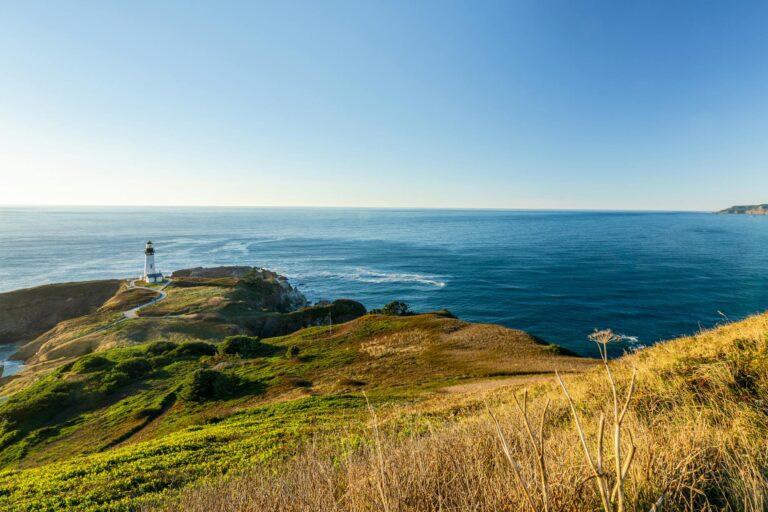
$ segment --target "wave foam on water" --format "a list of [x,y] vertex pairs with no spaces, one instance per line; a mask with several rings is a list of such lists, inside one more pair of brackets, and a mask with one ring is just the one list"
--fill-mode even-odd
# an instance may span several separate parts
[[640,342],[639,337],[621,334],[619,334],[621,341],[625,342],[628,346],[629,350],[633,352],[647,347],[647,345]]
[[433,276],[424,275],[415,273],[391,273],[371,271],[365,271],[351,276],[358,281],[372,283],[390,283],[394,282],[411,283],[411,282],[421,284],[433,286],[438,288],[442,288],[446,286],[446,282],[439,280]]
[[346,279],[359,282],[376,284],[383,283],[415,283],[439,288],[443,288],[448,284],[437,276],[414,273],[398,272],[390,272],[380,271],[363,268],[358,268],[348,273],[342,272],[319,272],[317,277],[330,278]]
[[446,282],[441,280],[437,276],[404,272],[383,272],[375,270],[363,269],[359,269],[347,276],[355,281],[359,281],[363,283],[414,283],[423,284],[437,288],[445,288]]

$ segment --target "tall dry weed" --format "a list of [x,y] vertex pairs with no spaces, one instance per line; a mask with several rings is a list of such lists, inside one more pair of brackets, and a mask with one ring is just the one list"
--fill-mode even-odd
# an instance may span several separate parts
[[766,511],[768,490],[768,315],[764,315],[661,345],[612,361],[604,360],[598,369],[578,376],[561,375],[558,382],[533,388],[518,401],[519,389],[498,390],[477,400],[487,401],[495,419],[480,413],[445,421],[426,435],[403,437],[387,421],[372,414],[369,442],[348,453],[340,453],[331,443],[309,446],[289,461],[195,486],[161,507],[192,512],[256,511],[381,512],[486,511],[583,511],[599,509],[637,511]]

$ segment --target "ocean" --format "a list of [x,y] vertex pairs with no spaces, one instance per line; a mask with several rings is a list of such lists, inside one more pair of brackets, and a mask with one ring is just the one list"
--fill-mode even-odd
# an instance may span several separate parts
[[409,303],[417,312],[445,308],[467,321],[497,323],[522,330],[585,355],[595,354],[586,337],[595,328],[610,328],[626,337],[616,351],[630,350],[768,309],[768,217],[734,216],[681,212],[638,212],[332,209],[97,208],[71,207],[21,208],[0,208],[0,292],[57,282],[138,276],[143,266],[143,244],[148,240],[155,242],[157,267],[164,272],[195,266],[252,265],[268,268],[288,276],[310,300],[352,298],[373,309],[395,299]]

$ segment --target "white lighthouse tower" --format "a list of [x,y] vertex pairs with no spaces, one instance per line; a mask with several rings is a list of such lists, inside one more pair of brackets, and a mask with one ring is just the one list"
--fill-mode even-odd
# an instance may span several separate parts
[[158,272],[155,266],[154,255],[154,249],[152,241],[148,241],[145,246],[145,264],[142,278],[149,283],[158,283],[163,281],[163,277],[162,273]]

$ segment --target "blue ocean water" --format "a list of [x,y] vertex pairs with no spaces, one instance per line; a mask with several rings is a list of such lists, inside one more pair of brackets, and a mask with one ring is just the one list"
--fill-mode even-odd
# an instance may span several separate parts
[[144,241],[155,241],[157,266],[165,272],[192,266],[251,265],[266,267],[287,275],[311,299],[351,297],[372,308],[394,299],[404,300],[418,310],[447,308],[467,321],[491,322],[521,329],[584,354],[594,354],[585,337],[595,328],[610,328],[627,336],[625,348],[677,336],[768,309],[768,217],[724,216],[700,213],[318,209],[94,208],[50,208],[0,208],[0,292],[52,282],[136,276],[142,270]]

